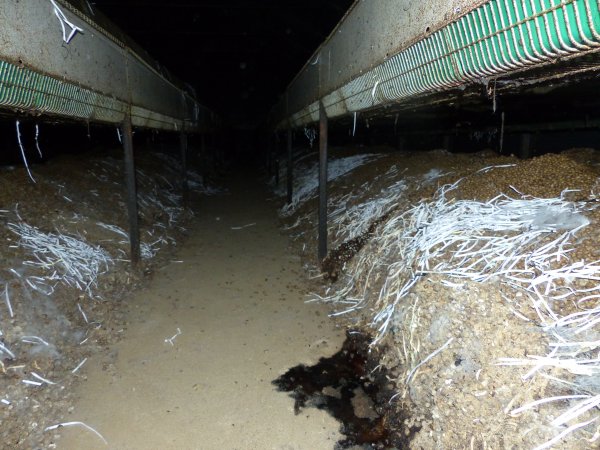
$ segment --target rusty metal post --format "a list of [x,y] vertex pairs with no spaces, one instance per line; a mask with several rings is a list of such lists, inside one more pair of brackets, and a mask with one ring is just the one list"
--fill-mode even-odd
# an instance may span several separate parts
[[279,187],[280,179],[280,171],[278,153],[279,155],[279,139],[277,133],[274,136],[274,142],[273,147],[274,151],[273,162],[274,167],[275,185],[277,189]]
[[206,183],[207,170],[206,165],[207,165],[206,150],[206,139],[205,132],[200,133],[200,154],[196,161],[200,163],[200,169],[203,183]]
[[124,151],[125,179],[127,190],[127,204],[129,223],[130,253],[131,264],[135,269],[140,261],[140,237],[138,217],[136,181],[135,164],[132,137],[132,130],[131,119],[128,114],[122,124],[122,130]]
[[442,145],[443,149],[449,152],[453,151],[452,150],[452,136],[449,134],[445,134],[443,137],[443,143]]
[[397,137],[397,150],[400,151],[404,151],[405,149],[406,140],[404,136],[400,134],[398,134]]
[[501,114],[501,126],[499,140],[499,153],[501,154],[503,153],[504,143],[504,139],[505,119],[505,113],[504,110]]
[[182,130],[180,133],[180,140],[181,162],[181,188],[183,197],[185,202],[187,199],[188,190],[187,173],[187,159],[188,139],[187,134]]
[[272,169],[272,138],[270,133],[269,132],[266,139],[267,153],[266,157],[267,157],[266,163],[267,165],[267,172],[269,179],[273,176]]
[[529,133],[523,133],[520,137],[519,157],[523,159],[527,159],[527,158],[531,157],[531,134]]
[[217,172],[219,167],[218,154],[216,146],[216,131],[212,131],[209,136],[209,143],[211,159],[214,171]]
[[327,195],[328,167],[328,120],[325,109],[320,101],[320,123],[319,146],[319,156],[320,160],[319,167],[319,207],[318,240],[318,257],[320,261],[324,260],[327,255],[328,249],[328,243],[327,204],[328,200]]
[[287,134],[287,204],[291,204],[293,199],[293,162],[292,139],[292,129],[288,127]]

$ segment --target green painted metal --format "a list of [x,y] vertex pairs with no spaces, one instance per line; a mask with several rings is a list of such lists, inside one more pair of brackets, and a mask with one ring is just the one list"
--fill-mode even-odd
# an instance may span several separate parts
[[34,111],[39,114],[47,114],[77,118],[85,118],[92,121],[109,122],[121,122],[128,108],[126,104],[117,100],[51,77],[34,72],[28,69],[18,67],[7,62],[0,61],[0,107],[20,110]]
[[[400,103],[419,96],[447,90],[474,83],[487,84],[490,80],[520,71],[525,74],[528,69],[545,65],[552,66],[559,58],[575,58],[600,49],[600,8],[598,0],[493,0],[483,4],[444,26],[403,48],[397,53],[338,89],[323,95],[322,100],[329,118],[374,108],[391,103]],[[318,100],[291,114],[280,114],[277,121],[281,127],[291,123],[298,127],[318,120]],[[287,95],[293,96],[298,93],[288,91]]]
[[22,68],[0,60],[0,108],[75,119],[84,119],[91,122],[121,123],[128,112],[130,112],[133,125],[152,128],[177,130],[183,126],[183,122],[178,118],[169,117],[143,108],[128,105],[127,103],[82,87]]
[[[216,125],[217,117],[196,101],[191,90],[170,76],[166,70],[148,56],[87,2],[76,0],[22,0],[18,2],[0,2],[0,14],[6,26],[0,27],[0,41],[5,43],[0,49],[0,110],[90,122],[121,124],[128,116],[133,126],[170,130],[203,131]],[[75,26],[79,31],[67,39],[64,32]]]

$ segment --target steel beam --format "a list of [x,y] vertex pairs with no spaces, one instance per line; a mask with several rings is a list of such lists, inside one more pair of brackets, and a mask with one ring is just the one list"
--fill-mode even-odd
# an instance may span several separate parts
[[129,222],[130,254],[131,263],[133,267],[137,267],[140,261],[140,236],[138,216],[136,178],[134,154],[132,136],[132,126],[130,117],[126,117],[122,124],[122,135],[124,150],[125,180],[127,191],[127,206]]
[[319,111],[320,117],[319,152],[319,212],[318,235],[318,255],[319,261],[323,261],[327,255],[328,249],[328,224],[327,209],[328,195],[327,191],[328,171],[328,118],[323,104],[321,102]]

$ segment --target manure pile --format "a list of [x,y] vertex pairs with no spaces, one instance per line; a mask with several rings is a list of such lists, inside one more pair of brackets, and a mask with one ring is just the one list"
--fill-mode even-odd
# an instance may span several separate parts
[[361,327],[375,338],[371,344],[384,350],[380,365],[395,375],[395,394],[388,400],[410,413],[411,418],[392,426],[399,432],[418,429],[409,448],[591,448],[600,441],[600,163],[599,155],[591,150],[574,150],[558,155],[547,155],[529,160],[483,154],[462,155],[443,152],[362,155],[352,156],[353,165],[344,164],[348,157],[334,158],[330,166],[347,168],[330,175],[329,220],[330,255],[322,267],[315,259],[317,232],[315,166],[305,162],[296,168],[297,201],[280,209],[285,228],[290,233],[311,279],[319,280],[313,300],[330,303],[333,316],[351,327]]

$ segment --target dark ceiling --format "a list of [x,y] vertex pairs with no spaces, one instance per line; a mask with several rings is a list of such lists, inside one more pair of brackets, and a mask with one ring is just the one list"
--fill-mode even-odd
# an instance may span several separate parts
[[98,0],[92,3],[112,20],[174,75],[194,87],[201,102],[236,126],[254,126],[260,124],[285,88],[311,55],[330,33],[352,4],[352,0],[106,0]]

